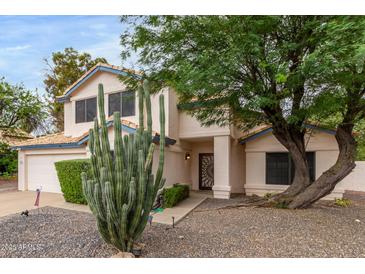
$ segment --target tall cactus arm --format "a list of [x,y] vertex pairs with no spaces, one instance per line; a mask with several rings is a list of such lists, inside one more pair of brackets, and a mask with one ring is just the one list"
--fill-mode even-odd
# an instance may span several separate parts
[[106,221],[106,208],[103,201],[102,193],[101,188],[99,183],[96,183],[94,186],[94,193],[93,193],[95,204],[95,209],[96,209],[98,213],[98,217],[105,221]]
[[160,147],[159,162],[158,169],[156,173],[155,185],[157,189],[158,188],[160,184],[161,179],[162,179],[164,163],[164,159],[165,141],[165,120],[164,101],[164,96],[161,94],[159,98],[160,116],[160,138],[159,149]]
[[113,219],[111,215],[109,214],[110,210],[111,209],[106,209],[108,210],[107,217],[107,225],[109,233],[110,241],[114,246],[121,250],[125,250],[126,248],[124,241],[120,241],[118,228],[117,228]]
[[114,149],[115,167],[116,170],[122,170],[123,173],[124,168],[123,149],[122,130],[120,114],[119,112],[115,112],[114,115]]
[[95,130],[91,129],[89,131],[89,140],[88,147],[89,145],[89,150],[92,155],[95,154],[94,136],[94,131]]
[[113,182],[113,163],[111,154],[110,150],[110,146],[108,136],[108,129],[106,123],[104,104],[104,94],[103,85],[99,83],[98,88],[98,103],[99,121],[101,125],[101,144],[103,160],[104,164],[103,166],[106,167],[107,174],[108,178],[108,181]]
[[154,185],[154,178],[152,174],[151,174],[149,179],[148,182],[146,194],[145,205],[144,204],[143,214],[137,228],[134,236],[134,240],[138,239],[142,233],[147,223],[150,213],[151,210],[156,197]]
[[115,193],[117,202],[117,206],[120,211],[122,209],[124,196],[126,195],[126,186],[124,176],[124,164],[123,147],[122,132],[121,121],[119,112],[115,112],[114,115],[114,165],[115,181],[114,179]]
[[135,203],[136,197],[136,186],[135,179],[133,176],[130,182],[128,197],[127,205],[128,213],[131,211]]
[[151,139],[152,135],[152,121],[151,106],[150,89],[149,83],[147,79],[143,82],[144,96],[146,99],[146,103],[147,121],[147,132]]
[[121,211],[121,215],[120,230],[121,241],[124,246],[124,248],[123,250],[127,251],[126,244],[128,236],[127,226],[128,222],[128,206],[125,204],[124,204]]
[[134,204],[136,196],[135,181],[133,177],[130,183],[128,202],[128,203],[123,205],[121,212],[120,231],[121,237],[123,242],[127,241],[129,236],[128,229],[128,215],[132,208]]
[[106,182],[105,185],[104,191],[106,192],[102,194],[106,197],[107,211],[108,211],[107,214],[109,214],[114,223],[118,223],[118,218],[119,218],[116,205],[115,202],[115,198],[113,188],[110,182]]
[[102,219],[97,215],[95,216],[97,216],[96,221],[97,219],[97,224],[98,230],[100,233],[102,237],[105,242],[110,244],[111,242],[108,229],[108,225],[106,221]]
[[140,85],[138,88],[138,97],[139,115],[139,126],[138,130],[141,132],[143,131],[144,127],[144,96],[143,87]]
[[98,86],[98,95],[97,99],[98,107],[99,121],[102,127],[106,122],[105,112],[104,101],[104,93],[103,84],[99,83]]
[[151,143],[149,148],[147,156],[145,165],[144,169],[147,174],[150,174],[151,172],[152,167],[153,155],[155,147],[155,144],[153,143]]
[[137,203],[133,218],[132,217],[131,225],[129,231],[129,235],[133,235],[137,227],[139,222],[142,215],[142,212],[145,199],[146,183],[146,175],[144,171],[144,167],[145,163],[144,159],[143,152],[142,150],[139,150],[138,159],[138,173],[139,177],[138,179],[136,201]]
[[81,174],[82,182],[83,193],[91,210],[93,213],[94,214],[98,214],[95,204],[94,198],[92,194],[93,194],[94,186],[94,181],[92,180],[87,180],[87,176],[85,172],[84,172]]
[[[94,119],[94,123],[93,136],[92,134],[93,139],[93,143],[95,154],[97,161],[97,168],[99,171],[99,173],[102,166],[103,168],[103,161],[102,152],[100,144],[100,134],[99,129],[98,122],[97,118]],[[97,180],[100,178],[96,178]]]

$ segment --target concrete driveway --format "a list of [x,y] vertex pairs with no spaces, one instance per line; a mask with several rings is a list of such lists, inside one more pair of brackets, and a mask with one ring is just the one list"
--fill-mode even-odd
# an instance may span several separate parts
[[[12,191],[10,192],[0,192],[0,217],[21,212],[25,210],[31,210],[36,208],[34,204],[36,196],[36,192],[32,191]],[[48,206],[61,208],[80,211],[85,212],[90,212],[88,206],[84,205],[79,205],[65,202],[62,194],[50,193],[45,192],[41,192],[40,201],[40,207]]]

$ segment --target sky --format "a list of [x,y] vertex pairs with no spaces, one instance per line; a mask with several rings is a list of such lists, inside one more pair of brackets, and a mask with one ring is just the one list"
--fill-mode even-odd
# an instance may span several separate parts
[[123,28],[118,16],[0,16],[0,77],[5,77],[6,80],[12,84],[23,83],[25,87],[31,90],[37,90],[38,94],[44,94],[44,87],[43,82],[46,66],[44,62],[44,58],[50,58],[53,52],[62,51],[67,47],[72,47],[80,52],[89,52],[93,58],[100,57],[105,57],[111,65],[121,65],[120,53],[121,49],[119,37],[122,32]]

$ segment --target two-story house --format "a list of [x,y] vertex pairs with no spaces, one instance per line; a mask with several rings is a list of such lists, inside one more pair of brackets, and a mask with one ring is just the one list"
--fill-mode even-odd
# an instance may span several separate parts
[[[270,126],[257,127],[248,132],[241,132],[234,127],[220,127],[216,126],[202,127],[197,120],[177,108],[178,97],[170,87],[159,91],[165,95],[166,131],[167,137],[164,174],[167,180],[166,186],[176,183],[189,183],[194,190],[212,190],[215,198],[229,198],[231,193],[262,194],[269,192],[283,191],[291,182],[292,165],[287,151],[274,137]],[[114,111],[121,111],[123,134],[134,134],[138,125],[138,111],[135,91],[129,89],[119,80],[118,75],[133,76],[134,72],[118,67],[105,64],[97,64],[71,86],[65,92],[58,100],[64,104],[64,132],[45,136],[25,141],[15,147],[19,151],[18,190],[34,190],[40,187],[47,192],[61,192],[60,187],[53,162],[67,159],[88,158],[88,131],[93,125],[93,120],[97,115],[97,87],[99,83],[104,84],[106,117],[110,117]],[[319,176],[335,162],[338,154],[338,148],[333,131],[312,126],[307,135],[308,143],[307,148],[311,174],[313,180]],[[338,185],[329,197],[340,197],[349,184],[353,190],[365,190],[364,186],[358,183],[356,172]],[[160,130],[158,94],[152,96],[153,128],[157,135]],[[111,123],[109,130],[111,145],[113,145],[113,128]],[[155,157],[159,157],[157,148]],[[364,171],[364,165],[359,166]]]

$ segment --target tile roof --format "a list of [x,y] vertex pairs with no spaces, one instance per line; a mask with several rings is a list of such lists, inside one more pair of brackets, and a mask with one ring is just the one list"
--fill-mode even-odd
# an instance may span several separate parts
[[[16,148],[20,149],[35,148],[56,148],[67,147],[71,148],[75,147],[79,147],[84,144],[85,144],[88,139],[89,133],[88,131],[80,136],[76,137],[65,136],[63,132],[42,136],[32,139],[20,142],[12,146],[15,150]],[[122,130],[130,129],[134,131],[138,129],[138,125],[130,121],[125,120],[121,119],[122,126],[126,127]],[[159,141],[159,133],[153,131],[154,141],[157,142]],[[166,137],[167,141],[166,144],[174,144],[175,140]],[[112,119],[107,119],[108,127],[113,125]]]
[[0,142],[6,143],[7,144],[11,146],[15,145],[26,140],[28,140],[34,138],[33,136],[32,136],[28,133],[22,130],[18,129],[0,129]]
[[51,134],[42,136],[29,140],[24,141],[17,144],[15,147],[30,146],[36,145],[55,144],[65,144],[76,143],[86,136],[86,134],[84,134],[78,137],[73,137],[65,136],[63,131],[59,133]]

